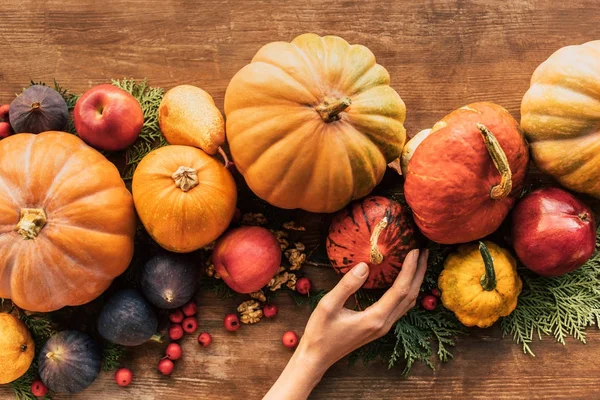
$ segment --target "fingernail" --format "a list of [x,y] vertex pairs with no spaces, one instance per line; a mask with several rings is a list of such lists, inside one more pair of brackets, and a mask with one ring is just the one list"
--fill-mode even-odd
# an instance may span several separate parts
[[424,254],[425,259],[428,259],[429,253],[430,252],[429,249],[425,249],[423,254]]
[[365,276],[368,272],[368,266],[364,263],[359,263],[353,268],[352,272],[356,277],[361,278]]
[[418,249],[413,249],[409,254],[415,262],[416,261],[417,261],[419,257],[420,250]]

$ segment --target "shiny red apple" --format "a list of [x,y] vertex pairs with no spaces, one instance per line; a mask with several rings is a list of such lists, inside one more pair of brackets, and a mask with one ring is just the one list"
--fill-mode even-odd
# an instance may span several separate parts
[[585,263],[594,253],[596,240],[596,227],[594,217],[591,209],[573,195],[561,189],[548,187],[537,190],[527,195],[518,203],[513,212],[512,219],[512,233],[514,249],[521,262],[531,270],[543,276],[559,276],[577,269]]
[[144,120],[143,111],[138,101],[128,92],[109,84],[104,84],[93,87],[80,97],[75,106],[73,114],[75,128],[79,136],[88,144],[94,148],[111,151],[123,150],[135,142],[140,133]]
[[249,293],[257,291],[269,283],[278,270],[281,264],[281,248],[278,240],[268,229],[254,226],[243,226],[229,231],[218,240],[213,251],[212,258],[215,270],[229,287],[239,293]]

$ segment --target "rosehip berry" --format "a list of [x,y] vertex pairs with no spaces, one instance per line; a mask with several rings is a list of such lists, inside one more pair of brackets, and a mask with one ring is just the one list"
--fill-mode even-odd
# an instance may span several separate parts
[[182,323],[185,317],[185,316],[182,310],[180,309],[178,309],[170,313],[169,318],[172,323],[174,323],[178,324]]
[[12,134],[12,130],[10,124],[7,122],[0,122],[0,139],[6,138]]
[[238,317],[237,314],[227,314],[225,317],[224,321],[224,325],[227,330],[232,332],[237,331],[240,327],[240,322]]
[[436,297],[432,295],[426,295],[422,298],[421,302],[421,306],[426,310],[431,311],[435,309],[438,301]]
[[184,335],[184,331],[182,325],[178,324],[172,324],[169,328],[168,332],[169,334],[169,338],[172,340],[177,340],[181,339]]
[[166,358],[159,360],[158,366],[158,370],[161,374],[166,375],[171,375],[174,369],[174,365],[173,361],[167,358]]
[[132,371],[127,368],[121,368],[116,371],[115,376],[115,382],[120,386],[125,387],[129,385],[132,381],[133,380],[133,376]]
[[192,317],[188,317],[183,320],[182,325],[184,331],[189,334],[193,333],[197,330],[198,324],[196,318]]
[[282,342],[284,346],[291,349],[295,348],[298,344],[299,339],[296,333],[292,331],[288,331],[283,334],[282,338]]
[[171,360],[178,360],[182,355],[182,349],[180,345],[176,343],[171,343],[167,346],[166,351],[166,357]]
[[186,317],[194,316],[197,312],[197,307],[196,303],[192,301],[186,304],[181,308],[183,313]]
[[9,122],[9,114],[10,104],[2,104],[4,105],[0,105],[0,120],[4,121],[5,122]]
[[431,290],[431,294],[434,296],[439,298],[441,294],[439,290],[440,289],[434,288]]
[[34,396],[38,397],[42,397],[46,395],[47,394],[49,390],[47,386],[40,380],[36,380],[32,383],[31,388],[31,392]]
[[274,304],[266,304],[263,309],[263,313],[265,317],[269,318],[273,318],[277,315],[278,311],[278,307]]
[[311,289],[312,289],[312,282],[306,277],[302,277],[297,280],[296,285],[296,291],[301,294],[305,295],[309,294]]
[[212,337],[209,333],[205,332],[204,332],[199,335],[198,340],[199,344],[203,345],[201,346],[204,347],[208,347],[212,342]]

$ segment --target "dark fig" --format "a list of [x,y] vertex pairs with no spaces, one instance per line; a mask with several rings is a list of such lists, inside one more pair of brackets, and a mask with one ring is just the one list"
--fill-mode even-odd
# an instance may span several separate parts
[[197,286],[197,268],[187,255],[168,253],[162,253],[149,260],[144,267],[141,284],[143,293],[149,301],[157,307],[164,309],[172,309],[180,307],[190,301],[194,294]]
[[31,133],[36,134],[46,131],[61,131],[66,128],[68,120],[68,108],[66,103],[62,96],[55,90],[45,85],[33,85],[28,88],[21,94],[12,101],[9,111],[10,123],[13,129],[17,133]]

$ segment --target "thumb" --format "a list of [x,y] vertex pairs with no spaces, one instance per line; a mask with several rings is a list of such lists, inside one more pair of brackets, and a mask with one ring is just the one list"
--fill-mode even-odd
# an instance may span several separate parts
[[369,268],[367,264],[362,262],[355,266],[343,276],[339,283],[328,293],[329,300],[334,307],[343,307],[348,298],[356,292],[365,282],[369,274]]

